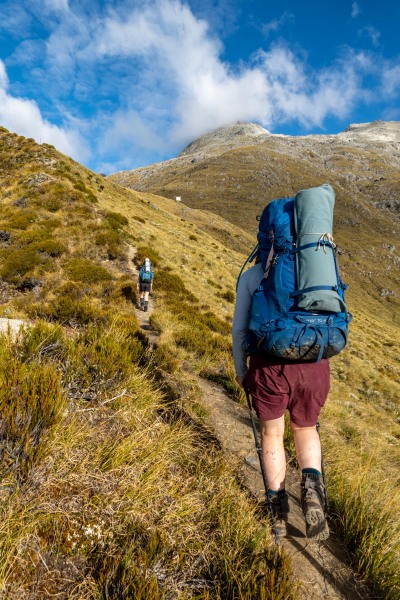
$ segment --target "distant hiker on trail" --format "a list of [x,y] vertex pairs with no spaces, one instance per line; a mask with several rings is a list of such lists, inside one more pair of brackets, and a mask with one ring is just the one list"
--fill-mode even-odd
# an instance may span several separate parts
[[[258,236],[259,243],[250,259],[256,258],[256,264],[239,276],[232,332],[233,340],[233,353],[237,383],[244,388],[258,416],[261,439],[261,460],[265,475],[266,493],[276,540],[285,537],[289,510],[288,496],[285,490],[286,460],[284,445],[284,413],[288,410],[299,465],[302,471],[301,488],[301,501],[306,523],[306,536],[322,541],[330,536],[324,508],[327,503],[319,432],[316,427],[320,411],[326,401],[330,386],[330,370],[328,357],[337,353],[345,346],[347,339],[347,324],[351,319],[344,303],[343,291],[345,287],[339,278],[331,232],[327,224],[318,222],[320,206],[326,201],[328,218],[333,219],[334,194],[331,186],[325,185],[302,191],[294,198],[276,200],[268,204],[261,217]],[[311,256],[312,266],[307,275],[317,277],[318,281],[312,281],[298,290],[294,287],[298,281],[298,259],[303,277],[306,269],[304,251],[314,252]],[[313,295],[312,302],[329,302],[327,311],[313,309],[311,313],[299,307],[308,293]],[[311,213],[313,224],[308,220],[305,235],[317,237],[296,243],[303,234],[296,234],[302,219],[308,219]],[[330,268],[331,261],[334,281],[318,285],[320,279]],[[306,216],[300,212],[304,208],[302,193],[305,193]]]
[[147,312],[148,310],[149,294],[152,290],[153,281],[154,275],[151,262],[149,258],[145,258],[144,262],[140,269],[139,274],[139,280],[140,302],[140,307],[143,311]]

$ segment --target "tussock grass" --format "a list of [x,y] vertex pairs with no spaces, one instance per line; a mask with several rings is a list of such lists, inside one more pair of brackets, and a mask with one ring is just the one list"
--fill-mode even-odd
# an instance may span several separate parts
[[400,495],[398,490],[394,490],[392,480],[378,480],[371,462],[361,456],[357,462],[350,467],[348,462],[337,461],[330,473],[330,494],[335,506],[336,517],[335,522],[345,541],[352,553],[355,564],[367,580],[376,584],[379,590],[384,593],[385,598],[396,599],[400,594],[400,577],[398,568],[400,551],[400,524],[397,517],[400,503]]
[[[0,588],[7,598],[58,593],[65,597],[96,598],[101,594],[124,598],[136,597],[151,598],[174,597],[189,598],[290,598],[287,568],[281,572],[278,585],[277,564],[269,556],[270,539],[254,514],[254,510],[216,446],[207,444],[200,430],[191,426],[177,414],[172,421],[163,419],[163,397],[151,381],[145,369],[133,361],[126,334],[117,322],[111,333],[97,328],[75,338],[66,337],[61,327],[41,323],[15,342],[3,337],[2,350],[18,355],[22,363],[60,373],[64,391],[62,412],[58,421],[47,423],[53,434],[41,446],[41,457],[33,456],[29,473],[7,495],[3,489],[2,507]],[[97,382],[99,396],[83,403],[81,396],[66,403],[65,392],[71,389],[71,376],[83,387]],[[118,365],[119,375],[116,379],[112,366]],[[77,374],[78,366],[86,371]]]
[[[129,192],[92,173],[47,145],[38,146],[0,130],[0,183],[3,197],[0,207],[1,254],[32,256],[1,284],[3,315],[46,319],[16,341],[2,339],[1,350],[31,382],[30,395],[35,391],[33,371],[59,382],[60,411],[54,413],[45,405],[34,410],[47,412],[38,445],[30,433],[36,421],[18,408],[24,427],[13,439],[13,413],[8,414],[13,449],[24,440],[27,450],[0,489],[2,520],[0,528],[0,588],[9,599],[58,593],[70,598],[127,597],[228,598],[290,598],[288,565],[284,556],[270,556],[270,537],[212,439],[200,428],[204,417],[191,374],[200,373],[235,390],[228,324],[233,312],[232,296],[238,271],[254,241],[255,216],[265,204],[265,177],[262,194],[252,190],[250,234],[214,215],[159,197]],[[381,297],[383,288],[392,289],[397,256],[386,247],[394,225],[386,217],[373,224],[365,197],[354,207],[339,184],[338,199],[342,272],[350,287],[347,301],[355,314],[348,349],[332,361],[332,390],[321,420],[329,489],[338,521],[360,572],[391,600],[398,592],[395,568],[399,562],[398,533],[399,392],[395,296]],[[137,296],[126,263],[126,242],[138,245],[137,263],[149,256],[157,270],[153,288],[157,306],[150,322],[161,333],[156,350],[150,355],[144,336],[139,333],[132,305]],[[270,196],[287,195],[293,179],[293,191],[318,183],[307,171],[298,185],[299,160],[289,160],[287,180],[268,177]],[[227,174],[235,164],[235,176],[223,188],[237,194],[237,180],[243,181],[249,165],[257,171],[258,152],[249,158],[237,150],[226,163]],[[109,273],[107,278],[89,282],[84,273],[78,282],[68,276],[68,266],[82,260]],[[269,165],[280,164],[279,150],[268,148]],[[379,273],[370,270],[381,255]],[[214,198],[216,178],[208,183]],[[217,159],[208,172],[222,168]],[[53,241],[66,248],[57,254]],[[192,193],[204,203],[195,184]],[[236,209],[229,212],[237,220]]]

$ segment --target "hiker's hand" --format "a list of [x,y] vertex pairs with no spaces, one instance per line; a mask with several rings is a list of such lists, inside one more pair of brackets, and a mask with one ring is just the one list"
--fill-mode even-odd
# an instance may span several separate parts
[[236,376],[236,378],[235,379],[239,386],[244,387],[244,385],[245,377],[243,376]]

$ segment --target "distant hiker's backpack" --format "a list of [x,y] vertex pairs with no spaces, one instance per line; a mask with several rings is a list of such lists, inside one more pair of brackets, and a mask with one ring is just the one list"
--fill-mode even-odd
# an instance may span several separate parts
[[300,361],[318,361],[338,354],[347,344],[348,325],[352,318],[344,302],[344,291],[347,287],[340,278],[332,235],[334,192],[330,185],[324,184],[318,187],[300,191],[295,198],[276,199],[264,209],[260,220],[258,237],[260,258],[265,271],[272,246],[273,254],[269,269],[252,299],[249,327],[250,331],[249,352],[263,351],[287,360]]
[[145,261],[141,268],[139,272],[139,278],[141,282],[151,282],[153,278],[153,276],[152,265],[149,259],[145,259]]

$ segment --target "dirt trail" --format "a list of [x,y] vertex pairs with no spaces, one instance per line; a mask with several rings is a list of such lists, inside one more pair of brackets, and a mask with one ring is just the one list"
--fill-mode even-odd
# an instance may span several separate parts
[[[288,534],[282,545],[287,554],[292,557],[292,565],[294,578],[301,583],[300,600],[375,600],[375,596],[367,586],[360,582],[349,566],[349,557],[338,536],[331,532],[330,538],[324,542],[313,542],[308,540],[305,534],[305,524],[300,505],[300,476],[298,470],[289,464],[287,469],[286,488],[290,498],[290,508]],[[248,409],[232,400],[222,387],[198,377],[198,383],[202,392],[202,402],[208,413],[209,424],[226,452],[239,458],[241,472],[245,485],[254,497],[262,501],[266,498],[251,426]],[[140,308],[135,308],[140,326],[149,338],[150,345],[154,345],[158,337],[149,324],[149,317],[154,309],[153,301],[150,297],[148,313],[144,313]],[[129,268],[135,276],[139,273],[132,261],[137,249],[130,247],[129,254],[130,261]]]

